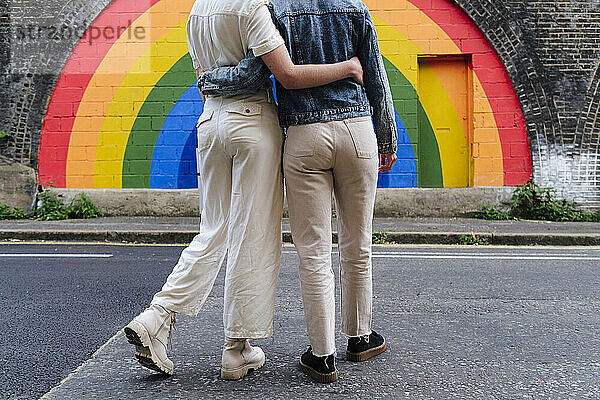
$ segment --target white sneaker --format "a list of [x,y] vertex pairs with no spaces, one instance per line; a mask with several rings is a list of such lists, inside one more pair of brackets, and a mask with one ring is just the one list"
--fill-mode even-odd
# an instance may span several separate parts
[[226,338],[222,355],[222,359],[221,378],[227,380],[237,380],[247,375],[249,371],[261,368],[265,362],[265,355],[261,348],[257,347],[251,347],[247,339],[236,339]]
[[158,305],[152,305],[132,320],[124,329],[128,341],[136,346],[136,351],[135,355],[138,360],[143,366],[153,370],[167,374],[172,376],[174,367],[172,362],[167,356],[167,345],[171,342],[172,336],[172,331],[175,327],[175,313],[169,311],[163,307]]

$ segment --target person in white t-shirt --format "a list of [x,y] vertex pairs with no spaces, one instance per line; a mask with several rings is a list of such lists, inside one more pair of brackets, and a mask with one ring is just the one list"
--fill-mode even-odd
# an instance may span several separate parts
[[[161,291],[155,294],[150,306],[126,326],[125,332],[129,342],[135,345],[137,358],[143,366],[167,374],[173,374],[173,363],[167,356],[167,345],[170,340],[176,313],[195,316],[209,294],[227,252],[223,319],[225,340],[222,357],[221,378],[238,379],[264,364],[265,356],[260,347],[251,347],[247,339],[271,337],[275,294],[281,251],[281,218],[283,198],[281,164],[283,137],[269,83],[260,93],[228,97],[206,97],[203,114],[198,118],[198,164],[203,202],[200,232],[183,252]],[[187,23],[189,53],[198,74],[218,67],[237,64],[249,50],[263,59],[278,81],[289,89],[319,86],[350,77],[362,84],[362,67],[356,58],[336,64],[322,65],[294,65],[266,6],[266,0],[196,0]]]

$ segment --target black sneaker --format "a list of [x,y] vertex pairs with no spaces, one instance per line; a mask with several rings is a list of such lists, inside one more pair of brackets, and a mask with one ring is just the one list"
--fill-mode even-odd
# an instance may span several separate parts
[[365,361],[372,357],[382,353],[386,350],[386,343],[384,337],[378,334],[373,330],[371,334],[359,337],[354,337],[348,338],[348,345],[346,355],[347,360],[356,362]]
[[330,383],[335,381],[338,379],[337,372],[335,365],[335,358],[333,354],[331,355],[318,357],[313,355],[311,346],[302,356],[299,365],[300,370],[308,375],[317,382],[322,383]]

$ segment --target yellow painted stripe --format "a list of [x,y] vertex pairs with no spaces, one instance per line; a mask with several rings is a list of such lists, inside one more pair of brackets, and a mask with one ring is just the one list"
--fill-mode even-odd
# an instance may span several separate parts
[[[414,87],[418,88],[418,63],[417,56],[424,54],[439,54],[443,55],[462,54],[460,49],[441,27],[437,24],[423,12],[407,0],[362,0],[371,11],[376,28],[382,54],[400,70]],[[473,112],[475,124],[474,129],[474,141],[486,144],[486,157],[494,160],[491,164],[491,170],[479,172],[477,167],[474,172],[474,186],[500,186],[504,185],[503,170],[503,156],[498,129],[489,100],[477,75],[473,73]],[[447,163],[451,158],[444,154],[448,149],[440,144],[440,154],[443,172],[448,167]]]
[[418,85],[418,55],[424,54],[407,36],[374,14],[372,17],[374,22],[382,55],[388,59],[405,77],[411,84],[416,89]]
[[185,28],[187,17],[150,46],[131,68],[115,94],[109,108],[100,133],[96,155],[94,173],[94,188],[121,188],[124,156],[130,134],[137,115],[150,92],[163,75],[182,57],[188,52]]
[[[422,105],[428,117],[435,134],[440,150],[440,155],[444,187],[464,187],[469,185],[468,176],[469,167],[466,162],[468,155],[467,137],[465,133],[461,119],[453,103],[434,69],[429,64],[423,63],[419,72],[429,79],[421,79],[419,89]],[[424,92],[436,94],[435,99],[425,99],[421,95]],[[440,128],[448,131],[440,133]]]
[[115,42],[98,67],[88,85],[79,105],[70,138],[69,149],[66,167],[66,188],[89,188],[94,187],[94,167],[99,137],[109,105],[127,73],[136,62],[148,49],[154,42],[164,35],[167,31],[187,17],[192,4],[189,0],[161,0],[136,19],[131,26],[131,32],[137,28],[143,30],[145,34],[144,39],[140,40],[125,33]]

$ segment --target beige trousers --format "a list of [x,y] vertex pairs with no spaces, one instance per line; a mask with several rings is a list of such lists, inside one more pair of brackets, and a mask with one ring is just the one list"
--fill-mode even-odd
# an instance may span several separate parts
[[281,217],[283,198],[281,163],[283,135],[277,121],[275,104],[265,91],[260,94],[230,98],[209,97],[198,123],[198,167],[202,183],[203,209],[200,232],[183,252],[161,291],[156,294],[152,302],[176,312],[195,316],[210,293],[227,251],[227,265],[225,281],[223,322],[226,338],[257,338],[271,336],[275,294],[281,251]]
[[318,356],[335,353],[335,288],[334,275],[331,264],[331,211],[332,191],[335,195],[338,219],[340,266],[342,333],[350,337],[362,336],[371,333],[372,301],[371,250],[372,232],[372,220],[378,171],[377,143],[370,117],[361,117],[344,120],[293,126],[288,129],[284,149],[284,172],[293,240],[300,259],[299,272],[307,328],[313,353]]

